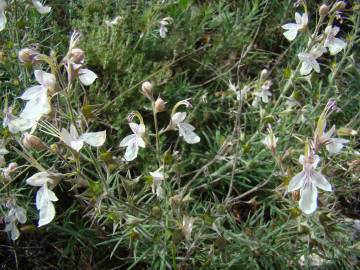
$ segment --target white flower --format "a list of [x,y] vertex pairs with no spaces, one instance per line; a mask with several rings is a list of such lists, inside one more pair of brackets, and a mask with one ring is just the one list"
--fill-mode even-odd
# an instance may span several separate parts
[[344,146],[344,144],[350,143],[349,142],[349,140],[341,138],[331,138],[326,146],[326,148],[330,154],[336,154],[340,152]]
[[0,0],[0,31],[1,31],[5,28],[7,20],[5,14],[5,9],[7,5],[6,0]]
[[83,85],[88,86],[94,83],[94,82],[98,77],[94,72],[88,69],[79,69],[78,75],[79,77],[79,79]]
[[36,9],[40,14],[46,14],[50,12],[51,11],[51,7],[43,4],[40,0],[32,0],[32,3]]
[[234,84],[229,80],[229,86],[228,84],[229,89],[235,93],[237,93],[237,92],[239,88],[239,86]]
[[331,126],[333,127],[326,132],[325,133],[326,125],[326,121],[323,126],[323,130],[321,131],[316,130],[315,135],[315,139],[314,137],[316,147],[319,147],[324,144],[326,145],[326,148],[330,154],[336,154],[340,152],[344,146],[344,144],[346,144],[350,142],[349,140],[341,138],[332,138],[335,132],[335,125]]
[[153,172],[149,172],[152,177],[153,182],[152,185],[152,193],[157,195],[157,197],[162,198],[164,197],[164,191],[161,185],[166,176],[162,171],[161,173],[162,168],[159,168],[159,169]]
[[184,121],[187,115],[186,112],[177,112],[171,116],[171,128],[174,129],[177,127],[179,131],[179,136],[184,138],[185,141],[190,144],[195,144],[199,142],[200,142],[200,137],[194,132],[195,128],[190,124]]
[[163,18],[160,22],[160,24],[159,33],[161,38],[166,38],[168,30],[167,26],[169,25],[172,20],[172,18],[170,17],[165,17],[167,18]]
[[40,70],[35,70],[34,74],[37,81],[40,85],[36,85],[29,88],[20,96],[20,98],[27,101],[26,105],[20,114],[19,117],[23,119],[33,120],[38,121],[42,116],[51,112],[51,107],[48,95],[48,89],[50,92],[54,91],[56,84],[56,79],[54,75]]
[[195,218],[186,216],[183,217],[182,226],[182,231],[184,235],[186,240],[189,241],[191,240],[191,235],[193,228],[193,224],[195,220]]
[[115,25],[119,24],[119,23],[122,19],[122,17],[121,16],[117,16],[111,20],[105,20],[105,24],[109,27],[111,27]]
[[272,95],[272,94],[269,90],[272,84],[273,83],[269,80],[268,80],[261,86],[260,90],[254,93],[255,96],[252,105],[255,107],[259,104],[260,100],[264,103],[268,103],[269,101],[269,97],[273,96]]
[[4,231],[6,232],[10,232],[11,238],[14,241],[18,239],[20,235],[20,233],[17,227],[17,222],[22,223],[20,224],[25,224],[27,219],[26,214],[26,210],[22,207],[17,206],[16,203],[12,202],[7,202],[6,205],[10,210],[9,211],[5,217],[4,221],[6,223]]
[[53,202],[58,201],[58,199],[53,191],[49,189],[48,185],[55,186],[57,183],[58,179],[61,174],[51,174],[47,172],[40,172],[35,174],[26,180],[26,183],[32,186],[37,186],[41,188],[37,191],[36,198],[36,206],[39,211],[39,216],[38,227],[48,224],[54,219],[55,215],[55,208]]
[[320,71],[320,66],[318,62],[316,61],[326,50],[324,47],[320,46],[316,46],[311,49],[310,53],[307,53],[303,52],[298,54],[298,57],[302,63],[300,70],[300,74],[303,75],[308,75],[313,69],[317,72],[319,73]]
[[307,13],[302,14],[302,15],[297,12],[295,14],[295,19],[296,23],[289,23],[282,26],[283,29],[288,30],[282,34],[286,37],[284,38],[288,39],[290,41],[294,40],[296,37],[298,33],[298,31],[302,31],[302,30],[306,29],[308,22],[308,17]]
[[332,187],[325,177],[320,173],[315,170],[321,158],[318,155],[308,154],[308,156],[300,155],[299,161],[303,166],[303,170],[292,178],[288,186],[288,192],[292,192],[296,190],[300,189],[300,197],[299,206],[302,211],[306,214],[311,214],[316,210],[317,206],[317,199],[318,195],[317,188],[327,191],[332,191]]
[[276,138],[272,130],[271,125],[269,125],[268,130],[268,135],[266,135],[262,142],[266,147],[272,151],[275,151],[277,144],[278,138]]
[[347,44],[342,40],[336,37],[340,30],[340,28],[336,26],[333,27],[329,25],[329,26],[326,27],[324,33],[325,31],[326,38],[324,43],[324,47],[327,47],[329,50],[331,55],[335,55],[336,54],[345,48]]
[[124,157],[126,161],[131,161],[135,159],[137,157],[138,153],[139,147],[145,148],[145,142],[143,138],[145,134],[145,125],[143,124],[138,124],[131,122],[130,121],[129,125],[133,133],[133,134],[126,136],[120,143],[120,147],[126,147],[126,151]]
[[70,132],[63,128],[61,131],[60,136],[61,140],[68,146],[78,152],[80,151],[84,144],[84,142],[90,145],[95,147],[99,147],[103,145],[105,143],[106,137],[106,131],[83,133],[80,137],[74,125],[70,125]]

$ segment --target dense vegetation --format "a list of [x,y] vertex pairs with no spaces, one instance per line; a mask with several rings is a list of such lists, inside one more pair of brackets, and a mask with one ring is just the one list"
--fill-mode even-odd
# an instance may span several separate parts
[[[3,12],[7,19],[6,27],[0,32],[0,79],[2,119],[1,140],[0,214],[2,223],[0,262],[2,269],[314,269],[356,269],[359,255],[360,161],[358,133],[360,126],[359,5],[355,2],[329,1],[317,3],[313,1],[238,0],[220,1],[193,0],[145,1],[106,0],[49,0],[50,12],[35,8],[31,1],[9,0]],[[325,177],[325,183],[315,185],[310,195],[306,193],[306,185],[292,189],[294,178],[304,169],[311,179]],[[296,20],[298,35],[291,42],[281,26],[294,22],[295,12],[308,15],[308,22]],[[26,88],[40,84],[46,99],[40,102],[24,97]],[[40,111],[41,115],[28,129],[19,128],[21,119]],[[329,33],[337,27],[340,31],[334,37]],[[123,139],[132,134],[132,143]],[[327,133],[335,125],[333,134]],[[52,216],[53,206],[57,216]]]

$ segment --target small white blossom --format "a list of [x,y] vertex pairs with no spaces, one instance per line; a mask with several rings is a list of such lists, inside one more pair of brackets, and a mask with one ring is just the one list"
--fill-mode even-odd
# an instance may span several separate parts
[[235,93],[237,93],[238,92],[239,86],[234,84],[229,80],[229,82],[228,86],[231,91]]
[[324,47],[327,47],[329,50],[331,55],[334,55],[338,53],[346,47],[346,42],[336,37],[340,30],[340,28],[336,26],[333,27],[329,25],[329,26],[326,27],[324,33],[325,31],[326,38],[324,43]]
[[275,150],[277,146],[278,138],[276,138],[272,130],[271,125],[269,125],[268,129],[268,133],[265,137],[262,142],[269,150],[274,151],[276,151]]
[[80,151],[84,144],[84,142],[90,145],[95,147],[99,147],[103,145],[105,143],[106,137],[106,131],[94,132],[83,133],[80,137],[74,125],[70,125],[70,132],[63,128],[60,135],[62,141],[68,146],[78,152]]
[[306,29],[306,28],[308,24],[308,17],[307,13],[302,14],[302,15],[297,12],[295,14],[295,22],[297,23],[289,23],[282,26],[283,29],[288,30],[283,33],[283,34],[287,40],[291,41],[295,39],[298,33],[298,31],[302,31],[302,30]]
[[170,17],[165,17],[167,18],[163,18],[160,22],[160,24],[159,33],[161,38],[166,38],[168,30],[167,26],[169,25],[172,20],[172,18]]
[[129,125],[133,133],[133,134],[126,136],[120,143],[120,147],[126,147],[126,151],[124,157],[126,161],[131,161],[137,158],[139,147],[145,148],[145,142],[143,138],[145,134],[145,125],[143,124],[137,124],[133,122],[130,122]]
[[46,172],[40,172],[35,174],[26,180],[26,183],[32,186],[41,187],[37,192],[36,197],[36,206],[39,211],[39,216],[38,227],[40,227],[50,223],[54,219],[55,215],[55,208],[53,202],[58,201],[58,199],[53,191],[48,187],[50,186],[54,187],[57,183],[58,179],[61,174],[53,174]]
[[20,235],[20,233],[17,227],[17,222],[22,223],[20,224],[25,224],[27,219],[26,214],[26,210],[22,207],[17,206],[16,203],[10,200],[6,203],[6,207],[10,209],[8,213],[6,214],[4,222],[6,223],[4,231],[6,232],[10,232],[11,238],[14,241],[18,239]]
[[336,154],[340,152],[343,149],[344,145],[350,142],[349,140],[341,138],[332,138],[335,133],[335,125],[330,129],[326,132],[325,133],[326,125],[326,121],[325,121],[323,126],[323,130],[322,131],[317,129],[314,136],[315,144],[316,147],[320,147],[322,145],[326,145],[326,148],[330,154]]
[[186,240],[189,241],[191,240],[191,235],[193,228],[193,224],[195,220],[195,218],[193,217],[184,216],[183,218],[182,225],[182,232],[184,235]]
[[5,14],[5,10],[7,5],[6,0],[0,0],[0,31],[1,31],[5,28],[7,21]]
[[312,48],[309,53],[307,53],[303,52],[298,54],[298,57],[302,63],[300,70],[300,74],[302,75],[306,75],[310,74],[313,69],[318,73],[320,72],[320,66],[317,60],[326,50],[324,47],[318,45]]
[[164,191],[162,187],[162,183],[165,179],[166,175],[162,172],[162,168],[159,168],[159,169],[153,172],[149,172],[152,177],[153,182],[152,183],[152,193],[157,195],[157,197],[162,198],[164,198]]
[[272,94],[269,90],[272,84],[273,83],[269,80],[268,80],[261,86],[260,90],[255,92],[254,95],[255,95],[254,98],[252,105],[252,106],[256,107],[259,103],[261,100],[263,103],[267,103],[269,102],[269,98],[273,95]]
[[23,119],[35,120],[37,121],[44,115],[50,113],[51,109],[50,101],[48,95],[48,91],[52,92],[55,88],[56,83],[56,79],[54,75],[40,70],[35,70],[34,74],[36,79],[39,84],[31,87],[26,90],[20,97],[22,99],[27,101],[26,105],[20,114],[19,117]]
[[94,83],[94,82],[98,77],[94,72],[88,69],[79,69],[78,76],[80,81],[83,85],[88,86]]
[[[316,210],[317,206],[317,199],[318,195],[317,188],[327,191],[332,191],[332,187],[325,177],[319,172],[315,170],[320,160],[320,156],[310,153],[306,155],[308,156],[300,155],[299,161],[303,166],[303,170],[292,178],[288,186],[288,192],[292,192],[296,190],[300,189],[300,197],[299,206],[302,211],[306,214],[311,214]],[[312,151],[309,148],[308,152]]]
[[44,5],[44,3],[39,0],[32,0],[32,3],[36,9],[40,14],[46,14],[50,12],[51,11],[51,7],[46,5]]
[[122,17],[121,16],[117,16],[111,20],[105,20],[105,24],[109,27],[113,27],[114,25],[118,25],[122,19]]
[[171,116],[171,127],[172,129],[176,129],[176,127],[179,131],[179,136],[184,138],[185,141],[190,144],[195,144],[199,142],[200,142],[200,137],[194,132],[195,128],[190,124],[184,121],[187,115],[186,112],[177,112]]
[[345,144],[349,143],[349,140],[341,138],[331,138],[329,143],[326,146],[326,148],[330,154],[336,154],[340,152],[344,146]]

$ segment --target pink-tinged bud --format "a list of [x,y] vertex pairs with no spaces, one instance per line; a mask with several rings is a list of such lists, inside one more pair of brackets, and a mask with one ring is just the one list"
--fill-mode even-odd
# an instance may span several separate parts
[[70,59],[73,63],[78,64],[82,64],[84,63],[85,55],[84,51],[82,49],[78,48],[73,48],[71,51],[70,55]]
[[18,56],[19,61],[23,63],[33,63],[37,60],[36,58],[39,54],[38,52],[32,49],[28,48],[24,48],[19,51]]
[[22,142],[25,148],[29,149],[38,150],[38,151],[42,150],[46,148],[43,142],[38,137],[28,133],[26,133],[23,135]]
[[319,11],[319,15],[322,17],[324,17],[328,14],[329,10],[329,6],[328,6],[325,4],[324,4],[320,6]]
[[144,95],[146,97],[151,100],[153,100],[153,84],[148,81],[144,81],[146,82],[143,82],[141,87],[142,91],[142,92]]
[[164,100],[159,97],[158,97],[156,101],[155,102],[154,106],[155,108],[155,112],[161,112],[165,111],[165,108],[166,102],[164,102]]

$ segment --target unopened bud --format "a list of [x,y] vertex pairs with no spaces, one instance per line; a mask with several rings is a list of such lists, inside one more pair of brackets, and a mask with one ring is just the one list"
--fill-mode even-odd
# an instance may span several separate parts
[[146,82],[143,82],[141,87],[142,91],[142,92],[144,95],[146,97],[151,100],[153,100],[153,84],[148,81],[144,81]]
[[166,102],[161,98],[159,96],[155,102],[155,106],[154,104],[155,110],[155,112],[161,112],[165,111],[165,108]]
[[76,64],[83,64],[84,62],[85,54],[83,50],[79,48],[73,48],[71,51],[70,57],[71,61],[75,63]]
[[14,162],[11,162],[3,171],[3,175],[6,179],[10,179],[10,174],[16,170],[18,166],[18,164]]
[[319,11],[319,15],[322,17],[324,17],[328,14],[329,10],[329,6],[328,6],[325,4],[324,4],[320,6]]
[[265,80],[266,80],[269,74],[267,69],[263,69],[260,74],[260,80],[264,81]]
[[36,62],[36,56],[40,55],[39,54],[38,52],[32,49],[28,48],[24,48],[19,51],[18,56],[19,61],[23,63],[34,63],[35,60]]
[[333,6],[331,10],[333,13],[333,11],[337,11],[342,10],[346,8],[346,3],[343,1],[338,1],[340,2],[336,2]]
[[337,135],[340,136],[353,136],[357,135],[357,131],[349,128],[343,127],[339,128],[337,131]]
[[38,137],[28,133],[25,133],[23,136],[22,142],[25,148],[30,149],[38,150],[39,151],[45,149],[45,146],[43,142]]

